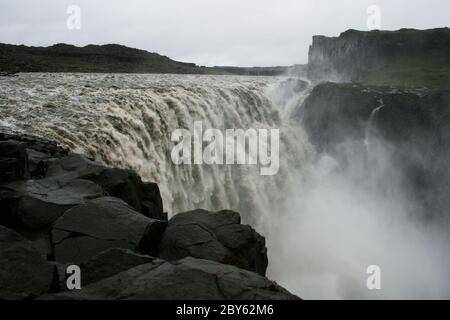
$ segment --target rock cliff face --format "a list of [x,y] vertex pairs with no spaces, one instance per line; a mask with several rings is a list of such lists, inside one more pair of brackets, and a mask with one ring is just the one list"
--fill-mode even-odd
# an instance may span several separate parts
[[[267,265],[267,251],[264,238],[250,227],[242,224],[238,213],[230,211],[212,212],[198,210],[175,215],[169,222],[163,208],[158,186],[154,183],[145,183],[132,171],[105,167],[78,154],[71,154],[48,141],[21,135],[0,134],[0,299],[32,299],[40,297],[47,299],[148,299],[299,299],[265,277]],[[82,289],[75,292],[66,291],[66,267],[73,264],[80,266]]]
[[371,87],[354,84],[324,83],[315,87],[302,106],[298,110],[297,115],[308,134],[311,142],[317,147],[318,151],[332,154],[344,164],[356,166],[355,158],[364,158],[369,165],[365,170],[376,170],[370,165],[381,156],[391,163],[395,170],[403,176],[405,188],[411,191],[413,196],[424,206],[426,212],[431,215],[447,216],[450,205],[450,172],[447,167],[450,156],[450,91],[402,90],[385,87]]
[[445,28],[425,30],[403,29],[396,31],[375,31],[365,32],[353,30],[349,30],[342,33],[337,37],[314,36],[309,52],[308,73],[311,79],[320,80],[325,79],[329,81],[359,81],[368,83],[389,84],[409,86],[449,87],[450,81],[450,29]]

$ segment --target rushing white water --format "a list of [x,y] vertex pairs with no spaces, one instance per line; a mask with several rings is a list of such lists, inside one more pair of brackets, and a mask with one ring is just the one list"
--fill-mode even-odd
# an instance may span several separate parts
[[[1,125],[12,127],[17,130],[48,137],[61,143],[76,152],[80,152],[109,165],[134,169],[147,181],[154,181],[159,184],[166,209],[170,214],[201,207],[211,210],[229,208],[242,212],[244,220],[260,228],[270,229],[270,215],[279,210],[283,199],[283,187],[288,179],[290,168],[300,166],[307,152],[307,143],[300,128],[287,125],[287,119],[293,108],[303,96],[292,94],[292,81],[279,90],[286,79],[266,77],[202,76],[179,75],[85,74],[23,74],[16,78],[5,78],[0,81]],[[172,132],[178,128],[192,129],[194,121],[202,121],[207,128],[224,129],[276,128],[281,129],[280,172],[274,176],[260,176],[258,167],[247,165],[173,165],[170,156],[170,152],[175,143],[170,140]]]
[[[325,154],[317,155],[311,146],[298,120],[291,120],[291,114],[308,94],[310,88],[299,88],[299,82],[288,78],[220,76],[93,74],[22,74],[18,77],[0,79],[0,128],[40,135],[57,141],[75,151],[83,153],[109,165],[134,169],[146,180],[158,182],[166,210],[171,214],[199,207],[211,210],[229,208],[240,212],[245,222],[251,224],[266,236],[270,262],[268,276],[304,298],[450,298],[450,258],[448,254],[448,236],[434,226],[421,224],[409,217],[415,202],[402,194],[401,180],[379,143],[374,144],[373,125],[382,104],[374,107],[366,132],[366,146],[372,150],[370,161],[360,155],[349,153],[349,166],[344,170],[333,157]],[[240,165],[173,165],[169,152],[175,143],[169,139],[176,128],[192,129],[193,121],[202,121],[206,127],[221,129],[280,128],[280,170],[276,176],[261,176],[258,166]],[[366,286],[366,267],[373,264],[380,265],[382,272],[382,290],[369,291]]]

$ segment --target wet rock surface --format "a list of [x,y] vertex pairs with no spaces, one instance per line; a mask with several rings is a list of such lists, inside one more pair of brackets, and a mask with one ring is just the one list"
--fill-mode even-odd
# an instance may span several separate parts
[[266,268],[268,263],[267,258],[267,250],[265,246],[265,239],[253,230],[250,226],[241,224],[241,218],[239,213],[231,211],[220,211],[215,213],[204,210],[194,210],[189,212],[180,213],[172,218],[161,242],[160,249],[160,255],[163,259],[170,260],[177,260],[189,256],[230,264],[265,275]]
[[389,161],[402,178],[406,190],[425,210],[439,216],[447,216],[450,205],[450,199],[447,187],[450,183],[450,172],[447,167],[450,156],[450,90],[398,89],[390,87],[368,86],[346,83],[325,83],[316,86],[303,104],[297,110],[297,118],[303,125],[311,141],[319,152],[333,155],[343,167],[354,165],[355,158],[365,158],[367,163],[373,168],[374,162]]
[[86,180],[76,179],[63,183],[50,178],[45,179],[16,181],[0,185],[0,189],[2,201],[16,202],[16,206],[10,206],[9,210],[4,210],[2,213],[3,218],[15,225],[20,225],[32,230],[44,228],[48,227],[67,210],[72,207],[103,195],[103,191],[98,185]]
[[34,247],[31,241],[27,240],[17,233],[5,227],[0,226],[0,293],[0,297],[9,298],[7,297],[31,298],[49,292],[54,284],[55,266],[44,259]]
[[81,155],[74,154],[52,162],[49,166],[47,175],[61,180],[82,179],[91,181],[102,187],[108,195],[122,199],[131,206],[148,217],[167,220],[167,216],[163,211],[163,205],[159,189],[156,183],[144,183],[136,173],[130,170],[113,168],[107,168]]
[[155,261],[138,266],[87,286],[82,290],[56,294],[43,297],[45,299],[150,299],[255,299],[261,300],[266,299],[299,299],[268,279],[257,274],[228,265],[221,264],[217,262],[188,257],[181,260],[170,262]]
[[100,280],[105,279],[132,268],[144,264],[151,263],[155,264],[164,262],[163,260],[147,255],[135,253],[131,250],[120,248],[112,248],[104,251],[95,256],[82,265],[82,271],[85,276],[82,278],[85,285],[96,282]]
[[151,219],[146,217],[134,210],[122,200],[111,197],[102,197],[68,210],[53,224],[51,234],[52,243],[56,260],[60,262],[73,262],[78,264],[86,261],[93,256],[109,248],[123,248],[135,250],[139,252],[155,255],[157,254],[157,246],[164,232],[166,225],[165,221]]
[[[292,299],[296,297],[263,276],[267,267],[267,251],[264,238],[250,227],[242,224],[238,213],[231,211],[209,212],[203,209],[177,214],[168,222],[157,183],[143,182],[134,171],[106,167],[81,155],[73,154],[51,142],[30,136],[0,133],[0,299],[186,299]],[[67,267],[73,265],[80,266],[82,290],[68,291],[66,284],[68,278]]]

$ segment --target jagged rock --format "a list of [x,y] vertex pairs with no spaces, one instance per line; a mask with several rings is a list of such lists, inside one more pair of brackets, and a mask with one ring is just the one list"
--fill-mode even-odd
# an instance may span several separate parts
[[110,195],[121,199],[146,216],[152,218],[162,220],[167,220],[167,214],[163,214],[163,207],[159,189],[156,183],[143,183],[140,177],[134,172],[130,170],[110,168],[104,168],[97,172],[85,175],[83,175],[83,178],[93,181],[99,185]]
[[55,141],[51,141],[44,138],[25,134],[22,133],[18,134],[12,133],[0,132],[0,141],[12,140],[18,142],[25,144],[25,145],[28,150],[31,149],[47,155],[50,158],[58,158],[68,154],[68,150],[58,145]]
[[134,253],[133,251],[121,248],[112,248],[98,254],[87,262],[82,267],[82,285],[84,286],[112,276],[132,268],[136,266],[148,263],[164,263],[164,261],[151,256]]
[[252,272],[216,262],[189,257],[175,262],[163,262],[159,261],[140,265],[111,277],[89,285],[74,291],[45,296],[44,299],[179,299],[251,299],[260,300],[265,299],[269,300],[276,299],[300,299],[280,286],[264,277]]
[[152,255],[156,255],[159,243],[167,223],[163,221],[148,218],[140,214],[120,199],[109,197],[103,197],[91,201],[85,204],[77,206],[65,212],[54,224],[51,232],[54,251],[56,261],[63,263],[67,262],[82,263],[106,249],[115,247],[129,249]]
[[54,288],[56,289],[51,292],[59,292],[67,290],[67,278],[70,274],[67,273],[67,268],[72,264],[68,263],[63,264],[54,261],[50,261],[54,266],[56,268]]
[[48,164],[49,159],[49,155],[39,151],[37,151],[33,149],[28,149],[26,150],[28,157],[28,159],[30,175],[32,178],[42,178],[45,176]]
[[[65,288],[66,268],[72,262],[82,267],[82,290],[45,296],[49,298],[89,299],[93,298],[136,299],[201,299],[272,299],[297,298],[269,280],[255,273],[236,268],[230,264],[264,274],[267,267],[265,240],[250,227],[241,225],[239,213],[228,211],[213,213],[201,210],[179,214],[170,221],[170,229],[166,233],[167,216],[164,212],[159,189],[155,183],[144,183],[137,174],[129,170],[107,168],[80,155],[66,155],[66,151],[53,143],[35,137],[6,135],[0,132],[0,141],[9,153],[0,153],[0,157],[13,155],[13,159],[0,183],[0,224],[20,230],[28,239],[0,225],[0,299],[32,299],[50,292],[59,292]],[[208,260],[188,258],[178,261],[168,262],[155,257],[165,257],[171,260],[177,260],[190,255]],[[10,148],[10,143],[17,148]]]
[[0,131],[0,172],[3,172],[1,168],[2,159],[7,164],[13,162],[16,167],[14,178],[11,178],[11,174],[8,174],[9,178],[0,173],[0,179],[4,181],[21,179],[22,178],[41,178],[45,176],[48,161],[66,155],[68,151],[59,146],[54,142],[46,140],[42,138],[20,134],[8,134]]
[[48,169],[47,175],[58,179],[67,180],[80,178],[92,181],[99,185],[111,196],[122,199],[138,211],[151,218],[163,220],[167,220],[167,215],[163,213],[163,207],[159,189],[156,183],[143,183],[140,177],[133,171],[124,169],[108,168],[100,165],[92,161],[81,155],[74,154],[55,161],[51,163]]
[[241,220],[240,215],[236,212],[226,210],[215,213],[204,210],[196,210],[188,212],[180,213],[176,215],[170,220],[160,245],[160,258],[167,260],[177,260],[189,256],[216,261],[223,263],[232,264],[242,268],[258,272],[259,274],[264,275],[268,264],[267,255],[267,250],[265,246],[265,239],[261,236],[249,226],[240,224]]
[[48,168],[47,173],[47,177],[53,177],[60,180],[67,181],[80,178],[80,177],[101,171],[104,167],[98,163],[91,160],[82,155],[78,154],[71,154],[62,158],[51,161]]
[[0,141],[0,181],[8,181],[17,180],[29,177],[28,162],[28,158],[26,150],[26,145],[20,142],[12,140],[8,140],[4,141]]
[[32,243],[21,236],[17,233],[5,227],[0,226],[0,265],[1,269],[0,274],[0,297],[7,299],[20,299],[28,297],[37,296],[49,292],[54,284],[56,271],[53,265],[43,259],[37,250],[34,248]]
[[60,216],[67,210],[76,205],[85,203],[87,200],[103,196],[103,190],[97,185],[90,181],[78,179],[67,182],[63,182],[49,178],[37,180],[18,181],[6,183],[0,185],[0,208],[2,208],[0,215],[0,224],[11,226],[23,227],[32,230],[37,230],[48,227]]

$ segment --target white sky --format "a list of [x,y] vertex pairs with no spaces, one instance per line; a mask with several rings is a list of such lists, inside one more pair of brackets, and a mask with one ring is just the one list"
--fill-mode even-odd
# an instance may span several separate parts
[[[0,0],[0,42],[7,43],[45,46],[61,42],[79,45],[117,43],[166,55],[176,60],[206,65],[270,66],[306,63],[308,48],[312,36],[318,34],[334,36],[347,29],[367,30],[367,8],[374,4],[381,8],[381,28],[391,30],[405,27],[421,29],[450,26],[450,0],[259,0],[37,0]],[[68,16],[66,12],[68,5],[78,5],[81,10],[81,30],[70,30],[65,26]]]

